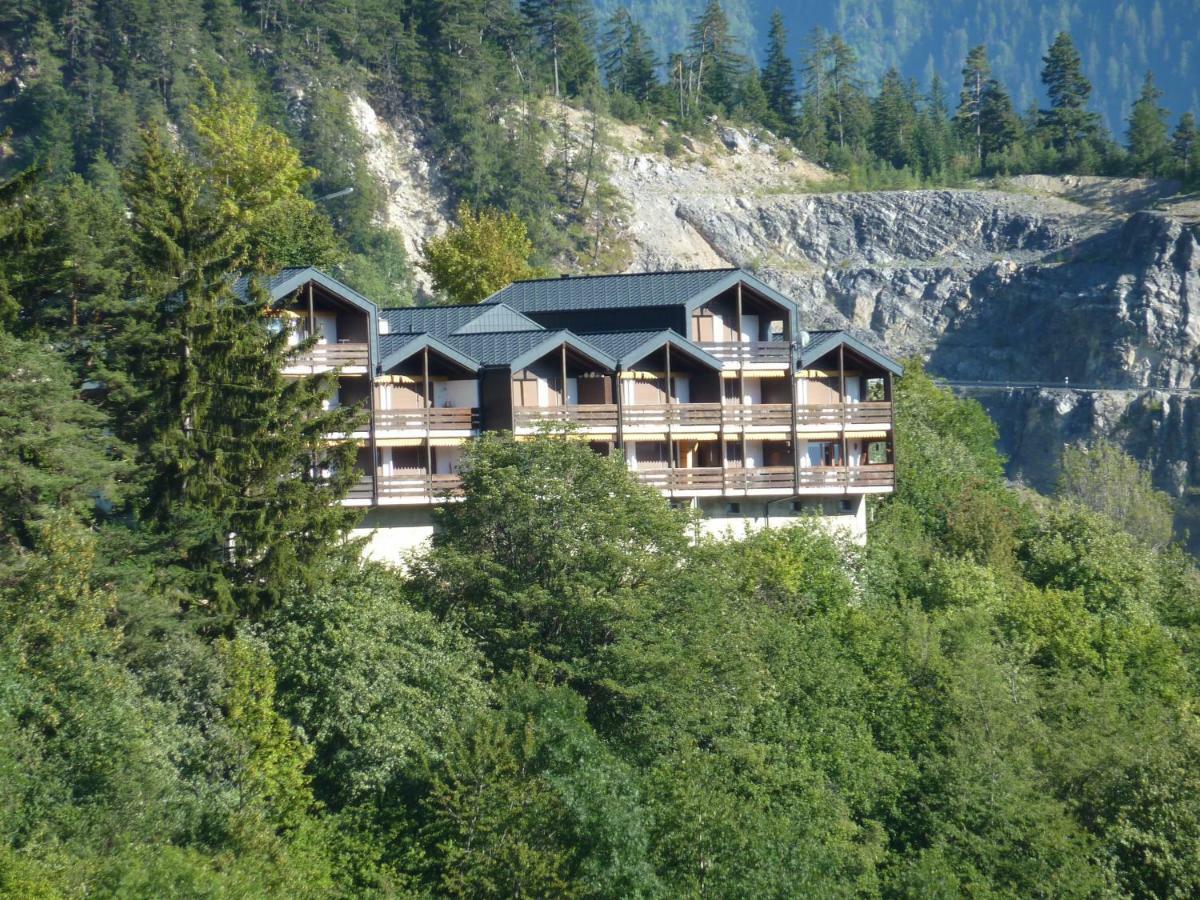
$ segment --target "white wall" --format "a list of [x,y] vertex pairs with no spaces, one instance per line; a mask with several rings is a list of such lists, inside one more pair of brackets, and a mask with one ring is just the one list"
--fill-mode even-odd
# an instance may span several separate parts
[[[698,505],[703,516],[700,523],[700,533],[712,537],[741,539],[760,529],[768,527],[785,527],[802,523],[811,523],[831,534],[841,534],[860,546],[866,543],[867,530],[865,497],[849,497],[815,498],[821,510],[819,514],[810,511],[792,512],[789,501],[783,500],[771,503],[769,519],[766,514],[766,502],[739,501],[740,511],[735,513],[727,512],[728,500],[701,500]],[[841,499],[851,500],[851,512],[842,512],[839,508]]]
[[396,565],[402,565],[411,552],[425,545],[433,533],[432,507],[414,508],[378,508],[369,510],[359,527],[351,531],[352,538],[368,538],[364,553],[367,558]]
[[450,407],[457,408],[478,408],[478,381],[472,380],[457,380],[433,382],[433,405],[438,408]]

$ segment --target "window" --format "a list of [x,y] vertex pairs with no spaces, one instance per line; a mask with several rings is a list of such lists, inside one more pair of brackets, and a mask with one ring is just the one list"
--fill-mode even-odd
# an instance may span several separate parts
[[839,504],[841,513],[852,513],[854,510],[854,502],[848,499],[842,499]]
[[726,514],[737,515],[741,513],[741,505],[737,502],[731,502],[726,504]]
[[794,513],[803,513],[805,510],[803,501],[796,500],[791,502],[791,511]]

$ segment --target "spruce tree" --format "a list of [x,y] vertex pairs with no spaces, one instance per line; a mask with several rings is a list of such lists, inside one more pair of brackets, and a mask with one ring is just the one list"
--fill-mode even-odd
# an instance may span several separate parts
[[555,97],[578,96],[596,81],[596,61],[592,47],[594,43],[594,19],[592,5],[584,0],[520,0],[520,11],[536,34],[541,52],[548,58],[552,73],[552,83]]
[[1021,138],[1021,121],[1015,110],[1009,95],[1001,83],[995,79],[990,79],[985,85],[980,112],[981,146],[985,163],[990,156],[1006,153]]
[[869,104],[861,83],[857,53],[839,35],[835,34],[830,37],[827,48],[829,97],[827,117],[827,129],[832,139],[836,139],[839,149],[855,146],[861,141],[869,113]]
[[1152,73],[1147,71],[1139,97],[1132,107],[1129,120],[1127,134],[1130,164],[1134,173],[1142,175],[1161,175],[1166,169],[1172,153],[1168,135],[1168,111],[1158,103],[1164,94],[1154,83]]
[[982,108],[986,88],[991,78],[990,64],[987,54],[986,46],[981,44],[972,48],[965,59],[962,71],[963,85],[955,118],[956,125],[964,143],[970,147],[977,167],[981,165],[983,159]]
[[1177,170],[1182,178],[1189,179],[1200,170],[1200,139],[1195,116],[1188,111],[1181,116],[1172,136],[1171,153]]
[[897,168],[903,168],[916,161],[913,142],[916,126],[917,112],[910,95],[899,73],[895,68],[890,68],[883,77],[879,93],[871,104],[872,122],[869,147],[875,156]]
[[1080,145],[1097,137],[1098,131],[1098,116],[1086,109],[1092,88],[1083,71],[1082,60],[1068,33],[1060,32],[1044,57],[1041,78],[1050,100],[1050,109],[1042,112],[1041,126],[1053,147],[1061,153],[1078,152]]
[[[259,193],[248,199],[226,193],[227,185],[214,186],[212,170],[148,131],[141,154],[126,177],[135,258],[135,297],[116,327],[104,376],[119,433],[136,447],[144,488],[138,511],[165,536],[167,559],[191,573],[191,588],[210,603],[216,615],[253,614],[267,608],[289,583],[313,581],[323,559],[336,548],[357,516],[337,503],[354,479],[354,443],[328,439],[353,430],[356,409],[322,410],[333,386],[330,376],[286,379],[281,370],[297,349],[288,347],[286,332],[269,328],[275,309],[256,277],[244,278],[242,292],[233,291],[235,276],[246,273],[255,244],[243,223],[252,209],[265,215],[273,204]],[[290,203],[287,189],[275,199]],[[295,173],[279,173],[284,185]]]
[[827,73],[829,44],[828,38],[820,27],[816,27],[806,37],[801,58],[804,91],[802,99],[800,121],[800,144],[811,157],[824,159],[828,138],[826,119],[829,102]]
[[762,68],[760,80],[770,111],[782,126],[791,127],[796,123],[796,109],[798,102],[793,66],[787,54],[787,35],[781,12],[776,8],[771,17],[765,66]]

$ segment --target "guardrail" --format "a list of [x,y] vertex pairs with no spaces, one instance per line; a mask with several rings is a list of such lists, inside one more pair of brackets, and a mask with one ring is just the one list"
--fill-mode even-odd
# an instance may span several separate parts
[[581,404],[577,405],[542,407],[514,407],[514,427],[535,427],[542,423],[565,424],[572,424],[584,427],[616,428],[617,420],[617,406],[608,404]]
[[397,474],[399,475],[361,476],[347,495],[348,500],[370,500],[374,498],[376,482],[378,486],[378,496],[380,500],[409,500],[414,501],[439,499],[445,496],[456,496],[461,494],[462,478],[456,474]]
[[712,356],[724,362],[733,362],[741,364],[754,363],[789,364],[790,344],[786,341],[742,341],[740,342],[698,342],[698,345]]
[[798,479],[800,487],[807,488],[828,486],[841,488],[888,487],[894,486],[895,480],[894,466],[890,464],[878,465],[810,467],[803,467],[798,470]]
[[467,430],[478,429],[479,413],[478,408],[413,408],[409,409],[378,410],[374,413],[376,429],[380,431]]
[[366,368],[369,363],[369,351],[367,342],[341,342],[330,344],[316,344],[297,355],[287,363],[286,368],[329,369],[333,368],[358,367]]

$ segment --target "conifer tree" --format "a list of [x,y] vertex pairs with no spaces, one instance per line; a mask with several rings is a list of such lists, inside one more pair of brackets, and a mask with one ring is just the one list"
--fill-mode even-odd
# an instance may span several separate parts
[[1168,136],[1168,111],[1159,104],[1164,93],[1154,84],[1152,73],[1147,71],[1139,97],[1132,107],[1127,130],[1128,148],[1131,166],[1136,174],[1155,175],[1163,174],[1167,167],[1171,154],[1171,148]]
[[1006,153],[1021,137],[1021,123],[1008,93],[997,79],[989,79],[984,89],[980,113],[981,146],[985,162],[990,155]]
[[707,4],[692,26],[689,52],[691,68],[694,73],[693,95],[717,107],[730,110],[736,102],[736,93],[747,61],[737,50],[728,18],[719,0],[708,0]]
[[552,71],[552,82],[555,97],[579,95],[596,80],[595,57],[592,48],[594,41],[594,22],[592,5],[584,0],[521,0],[520,9],[537,36],[542,52],[548,56]]
[[1200,141],[1195,116],[1189,112],[1181,116],[1172,136],[1171,153],[1177,170],[1185,180],[1190,178],[1200,170]]
[[801,144],[810,155],[819,158],[824,156],[827,140],[826,119],[829,101],[828,96],[827,65],[829,41],[821,27],[816,27],[806,37],[801,59],[804,89],[800,120]]
[[991,77],[990,63],[987,54],[986,46],[981,44],[974,47],[968,52],[962,71],[963,85],[960,95],[959,105],[955,117],[955,122],[963,141],[969,145],[977,167],[982,164],[983,154],[982,111],[985,92]]
[[798,98],[793,67],[787,53],[787,35],[782,15],[777,8],[772,14],[769,27],[766,60],[762,70],[760,80],[770,111],[781,125],[789,127],[795,124]]
[[626,7],[618,7],[609,21],[609,29],[605,34],[602,44],[601,61],[607,84],[611,90],[628,95],[640,101],[647,100],[657,85],[655,70],[656,62],[647,33],[632,17]]
[[829,97],[828,131],[841,150],[855,144],[861,139],[866,118],[869,114],[868,102],[860,79],[858,57],[852,47],[843,41],[840,35],[835,34],[830,37],[827,48]]
[[954,149],[944,85],[940,77],[935,73],[931,82],[929,95],[918,118],[915,136],[915,148],[920,161],[923,174],[930,176],[944,171],[950,164]]
[[1041,125],[1055,149],[1062,153],[1077,150],[1082,143],[1096,138],[1098,130],[1098,117],[1086,108],[1093,87],[1083,72],[1082,60],[1069,34],[1060,31],[1044,58],[1041,78],[1049,96],[1050,109],[1042,112]]
[[870,148],[877,157],[888,162],[896,168],[903,168],[915,161],[913,142],[917,116],[915,105],[899,73],[895,68],[890,68],[882,78],[879,94],[872,103],[872,125],[870,139]]
[[[258,246],[246,223],[273,220],[272,208],[293,205],[293,186],[304,181],[297,159],[271,152],[272,163],[292,165],[270,186],[248,184],[248,198],[232,191],[231,182],[216,184],[212,159],[194,160],[149,131],[142,152],[126,178],[134,249],[136,293],[111,343],[104,376],[120,434],[136,446],[144,487],[139,513],[166,535],[168,557],[192,574],[192,587],[220,615],[253,614],[267,608],[290,582],[313,579],[321,561],[337,546],[357,516],[337,503],[354,478],[352,442],[329,442],[328,435],[350,432],[358,413],[352,408],[322,410],[333,384],[329,376],[290,380],[281,373],[291,354],[286,333],[269,328],[274,306],[255,276],[242,277],[235,293],[235,276],[254,271],[251,262]],[[277,260],[257,257],[262,266],[278,266]]]

